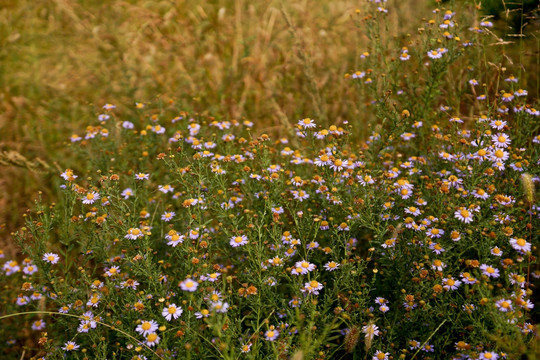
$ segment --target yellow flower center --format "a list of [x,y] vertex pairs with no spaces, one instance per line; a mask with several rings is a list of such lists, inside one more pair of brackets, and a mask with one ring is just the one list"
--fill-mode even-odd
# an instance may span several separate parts
[[149,342],[153,342],[157,339],[158,335],[156,333],[152,333],[147,336],[147,341]]
[[526,245],[526,241],[524,239],[520,238],[518,240],[517,238],[516,244],[520,246],[524,246]]
[[142,329],[146,331],[150,329],[151,327],[151,323],[149,322],[143,322],[143,324],[141,326]]

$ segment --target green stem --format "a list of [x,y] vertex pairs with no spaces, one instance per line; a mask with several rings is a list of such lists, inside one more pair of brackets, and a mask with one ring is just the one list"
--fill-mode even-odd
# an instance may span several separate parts
[[[70,314],[66,314],[58,312],[48,311],[28,311],[26,312],[14,313],[5,315],[0,317],[0,321],[7,318],[25,315],[39,314],[42,315],[58,315],[80,319],[85,319],[81,316]],[[105,323],[98,321],[93,320],[98,324],[102,325],[110,329],[118,332],[124,335],[134,341],[142,345],[152,352],[156,356],[160,359],[163,359],[157,352],[153,350],[148,346],[131,335],[115,327]]]

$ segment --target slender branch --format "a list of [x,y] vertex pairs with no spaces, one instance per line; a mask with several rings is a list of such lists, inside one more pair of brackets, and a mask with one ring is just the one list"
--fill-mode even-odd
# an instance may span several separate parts
[[[39,314],[44,315],[59,315],[63,316],[76,318],[84,320],[84,317],[78,315],[59,313],[61,312],[45,311],[29,311],[25,312],[15,313],[5,315],[0,317],[0,321],[8,318],[25,315]],[[145,346],[149,350],[160,359],[163,359],[158,353],[142,342],[131,335],[115,327],[100,321],[95,321],[97,324],[102,325],[114,331],[116,331],[122,334],[141,345]]]

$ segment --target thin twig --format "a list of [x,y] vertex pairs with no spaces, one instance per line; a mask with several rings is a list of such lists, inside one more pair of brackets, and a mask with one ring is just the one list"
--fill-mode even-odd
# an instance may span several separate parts
[[[80,319],[85,319],[81,316],[70,314],[66,314],[58,312],[48,311],[27,311],[29,312],[24,312],[8,314],[0,317],[0,321],[7,318],[19,316],[24,315],[38,314],[45,315],[58,315],[77,318]],[[115,327],[100,321],[95,321],[96,323],[104,326],[110,329],[118,332],[122,334],[141,345],[145,347],[149,350],[160,359],[163,359],[158,353],[142,342],[131,335]]]
[[411,359],[411,360],[415,358],[420,351],[429,341],[433,336],[441,327],[447,320],[446,318],[431,334],[428,338],[418,349]]

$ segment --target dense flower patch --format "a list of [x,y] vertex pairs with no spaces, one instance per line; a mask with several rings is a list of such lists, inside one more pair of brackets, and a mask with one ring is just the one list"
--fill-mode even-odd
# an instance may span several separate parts
[[[362,69],[346,76],[369,101],[374,120],[369,123],[369,140],[358,141],[359,122],[322,126],[314,117],[297,120],[294,137],[282,138],[256,133],[252,121],[219,119],[185,112],[169,103],[155,109],[138,102],[139,119],[125,119],[114,105],[108,104],[83,134],[70,137],[72,150],[86,154],[91,173],[67,169],[61,173],[62,203],[48,206],[38,202],[25,227],[14,236],[27,256],[24,260],[5,259],[2,275],[14,290],[3,315],[40,310],[25,317],[25,326],[39,338],[40,358],[120,358],[124,359],[179,358],[338,358],[349,353],[363,358],[484,359],[510,358],[521,351],[518,345],[537,341],[537,327],[532,322],[534,279],[540,277],[535,253],[538,240],[539,211],[533,186],[539,181],[539,111],[527,102],[527,91],[518,87],[519,79],[510,75],[500,81],[500,94],[480,85],[482,74],[463,70],[469,51],[481,46],[487,23],[464,31],[472,40],[461,40],[454,11],[440,10],[426,23],[419,39],[398,48],[391,60],[383,60],[382,38],[370,33],[375,46],[361,55]],[[360,22],[372,31],[389,10],[376,4]],[[17,347],[18,332],[3,333],[11,347]],[[446,95],[450,79],[461,86],[455,95]]]

